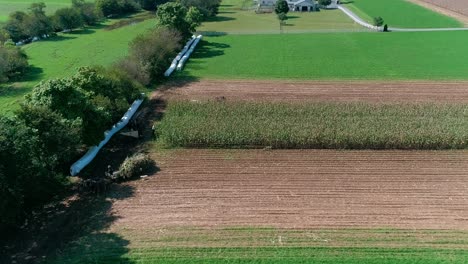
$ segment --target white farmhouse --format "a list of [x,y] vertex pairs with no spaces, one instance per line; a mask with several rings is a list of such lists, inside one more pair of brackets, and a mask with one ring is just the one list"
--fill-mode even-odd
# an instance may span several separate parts
[[289,8],[290,11],[295,12],[293,11],[298,11],[302,12],[305,11],[309,12],[311,11],[315,11],[318,9],[318,5],[317,4],[314,0],[291,0],[287,1]]
[[[287,2],[290,11],[295,12],[293,11],[306,12],[314,11],[318,10],[318,5],[315,0],[287,0]],[[266,11],[268,10],[273,11],[277,0],[258,0],[258,10],[261,11]]]

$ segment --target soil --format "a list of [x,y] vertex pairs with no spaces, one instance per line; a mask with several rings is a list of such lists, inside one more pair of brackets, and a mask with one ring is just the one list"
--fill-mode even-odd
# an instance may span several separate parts
[[468,6],[466,0],[410,0],[410,1],[440,13],[457,19],[466,25],[468,25]]
[[167,227],[185,227],[189,226],[206,227],[258,226],[284,228],[382,228],[468,230],[468,151],[346,151],[324,150],[167,150],[153,155],[162,171],[143,180],[126,183],[135,191],[132,197],[114,202],[112,211],[117,219],[113,228],[135,230],[154,230]]
[[167,100],[181,99],[188,100],[220,100],[270,101],[268,102],[283,101],[349,102],[358,101],[376,103],[391,103],[400,102],[407,103],[424,102],[447,103],[468,103],[468,82],[461,82],[448,81],[444,82],[412,81],[387,82],[379,81],[352,81],[348,82],[340,81],[309,81],[305,82],[285,81],[226,80],[202,80],[202,81],[182,83],[168,83],[159,91],[154,93],[154,97],[161,97]]

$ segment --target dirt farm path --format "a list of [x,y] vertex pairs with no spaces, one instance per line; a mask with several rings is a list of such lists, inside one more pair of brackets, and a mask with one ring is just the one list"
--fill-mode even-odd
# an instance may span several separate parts
[[422,81],[351,81],[347,82],[341,81],[282,81],[278,80],[270,81],[240,80],[203,80],[189,83],[169,83],[162,87],[162,91],[157,92],[152,96],[161,96],[166,99],[205,100],[210,100],[223,97],[227,100],[268,101],[272,102],[279,101],[308,101],[325,102],[329,101],[348,102],[361,101],[375,103],[388,103],[401,102],[405,103],[424,102],[455,103],[468,103],[468,81],[444,81],[440,82]]
[[185,227],[189,226],[206,227],[256,226],[286,228],[380,228],[468,230],[468,151],[347,151],[319,150],[195,150],[171,150],[153,154],[162,171],[143,180],[127,183],[136,188],[134,196],[114,203],[113,212],[119,218],[114,224],[114,228],[153,230],[166,227]]

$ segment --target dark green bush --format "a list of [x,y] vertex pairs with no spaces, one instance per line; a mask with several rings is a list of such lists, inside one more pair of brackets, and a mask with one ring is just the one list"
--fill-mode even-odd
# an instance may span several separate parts
[[0,46],[0,82],[4,82],[17,79],[24,75],[27,70],[29,66],[26,54],[19,48],[12,46],[6,45],[4,46]]
[[128,157],[127,157],[121,165],[119,169],[118,176],[117,180],[125,180],[140,176],[146,173],[150,173],[155,167],[155,162],[146,154],[139,153]]

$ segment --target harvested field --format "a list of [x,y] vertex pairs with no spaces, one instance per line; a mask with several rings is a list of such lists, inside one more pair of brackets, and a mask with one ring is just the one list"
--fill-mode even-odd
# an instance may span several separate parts
[[379,228],[468,230],[468,151],[433,152],[429,151],[377,151],[277,150],[167,150],[153,155],[162,170],[146,180],[129,183],[135,190],[134,196],[124,200],[114,201],[113,212],[118,219],[112,229],[145,230],[157,230],[167,227],[233,227],[320,228]]
[[427,81],[395,82],[351,81],[347,82],[319,81],[300,82],[296,81],[266,81],[244,80],[203,80],[198,82],[180,83],[169,83],[162,88],[163,92],[157,92],[154,96],[161,96],[166,99],[199,100],[211,100],[223,97],[229,101],[265,101],[274,102],[295,101],[340,102],[359,102],[382,103],[406,102],[411,103],[418,102],[451,103],[468,103],[468,82],[433,82]]
[[463,15],[468,16],[468,6],[465,0],[418,0],[418,2],[423,2],[427,3],[447,9],[458,13]]

